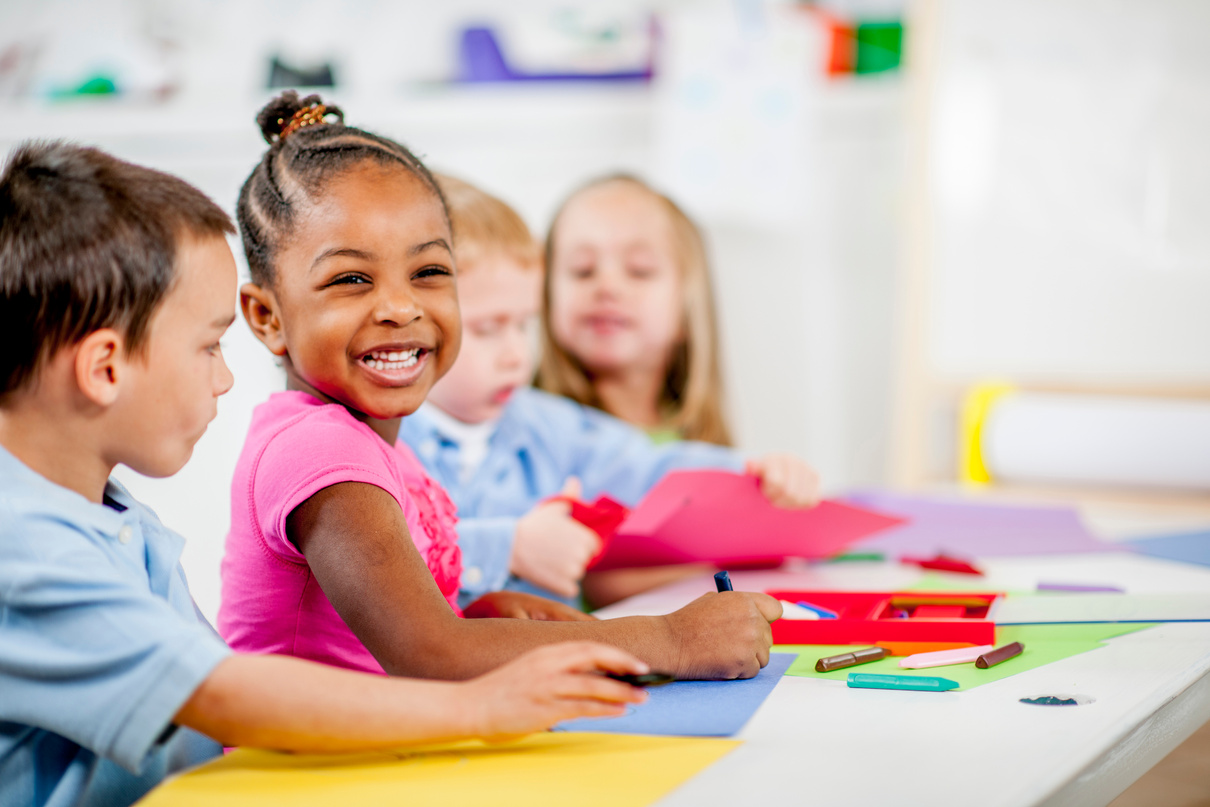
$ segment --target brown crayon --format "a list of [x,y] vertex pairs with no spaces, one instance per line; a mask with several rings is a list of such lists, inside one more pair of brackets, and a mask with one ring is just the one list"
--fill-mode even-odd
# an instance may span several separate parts
[[880,660],[886,657],[890,653],[883,647],[869,647],[852,652],[819,659],[815,666],[816,672],[825,672]]
[[983,669],[989,668],[1016,656],[1021,654],[1024,649],[1024,645],[1019,642],[1014,642],[995,649],[978,657],[975,663],[976,667]]
[[987,599],[972,597],[950,596],[904,595],[891,597],[890,602],[891,607],[904,608],[925,605],[959,605],[967,607],[975,607],[990,606],[995,596],[990,594]]

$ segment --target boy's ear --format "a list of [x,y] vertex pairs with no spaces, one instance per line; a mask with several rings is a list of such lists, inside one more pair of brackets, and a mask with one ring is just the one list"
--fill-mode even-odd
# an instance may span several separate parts
[[244,318],[255,335],[274,355],[281,356],[286,353],[286,344],[275,296],[272,291],[253,283],[247,283],[240,288],[240,303]]
[[106,408],[117,400],[124,371],[124,337],[114,329],[104,328],[90,333],[76,345],[74,367],[76,383],[82,394],[93,403]]

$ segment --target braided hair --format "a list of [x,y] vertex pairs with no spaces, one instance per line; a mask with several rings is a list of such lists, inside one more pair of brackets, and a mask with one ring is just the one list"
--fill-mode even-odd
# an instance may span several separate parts
[[317,94],[300,98],[295,90],[287,90],[269,102],[259,113],[256,120],[269,147],[242,187],[237,206],[237,219],[253,283],[270,287],[275,279],[273,264],[275,252],[294,227],[298,208],[321,193],[323,184],[332,177],[366,161],[386,166],[399,166],[419,179],[439,201],[447,221],[449,217],[444,196],[430,172],[414,154],[398,142],[345,124],[343,112],[339,107],[324,104]]

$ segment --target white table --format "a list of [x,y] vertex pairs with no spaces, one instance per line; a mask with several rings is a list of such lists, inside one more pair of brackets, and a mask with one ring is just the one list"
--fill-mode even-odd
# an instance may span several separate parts
[[[1173,623],[1109,640],[1107,646],[966,691],[931,693],[848,689],[843,682],[785,676],[739,736],[744,744],[658,803],[663,807],[814,804],[827,805],[981,805],[1105,805],[1210,718],[1210,623]],[[1028,591],[1039,581],[1115,584],[1130,592],[1210,592],[1210,569],[1124,553],[981,560],[987,575],[977,585]],[[736,589],[809,588],[893,590],[917,580],[920,571],[896,564],[846,563],[800,567],[795,570],[732,573]],[[602,616],[667,613],[713,587],[712,579],[690,579],[625,601],[598,612]],[[1061,693],[1093,696],[1095,702],[1083,706],[1044,707],[1018,703],[1022,697]]]

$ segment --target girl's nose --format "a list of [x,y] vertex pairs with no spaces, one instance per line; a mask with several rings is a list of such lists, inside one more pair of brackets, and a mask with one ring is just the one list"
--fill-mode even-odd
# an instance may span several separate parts
[[621,290],[622,272],[615,266],[602,264],[593,275],[593,295],[599,298],[612,298],[617,296]]
[[383,287],[375,298],[374,317],[375,322],[386,325],[405,326],[421,316],[422,308],[409,288],[393,288]]

